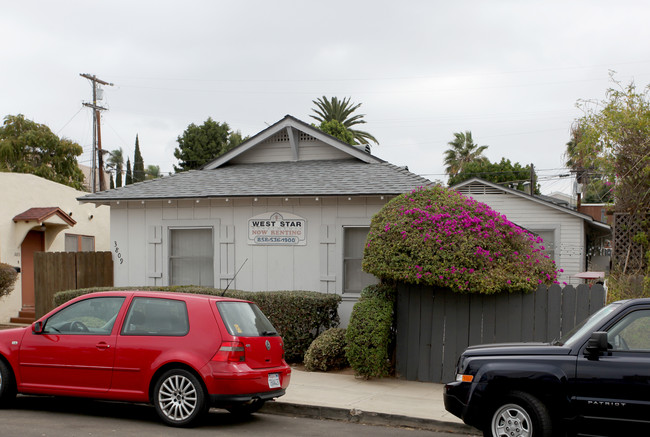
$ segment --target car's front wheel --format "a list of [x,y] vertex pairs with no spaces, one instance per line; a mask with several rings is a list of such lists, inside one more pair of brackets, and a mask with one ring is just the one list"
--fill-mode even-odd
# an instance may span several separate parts
[[4,362],[0,359],[0,407],[6,407],[12,402],[16,395],[16,384],[14,375],[12,369]]
[[525,392],[511,392],[500,401],[497,405],[484,428],[484,437],[551,437],[553,432],[552,427],[552,421],[547,408],[539,399]]
[[167,425],[179,427],[189,426],[195,424],[204,414],[208,409],[208,405],[203,387],[199,380],[189,371],[182,369],[173,369],[164,373],[158,380],[155,386],[153,400],[157,412],[160,417]]

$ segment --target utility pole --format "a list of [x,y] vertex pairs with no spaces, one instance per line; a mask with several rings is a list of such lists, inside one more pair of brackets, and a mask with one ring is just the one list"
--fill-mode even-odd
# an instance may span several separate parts
[[535,192],[535,187],[534,183],[535,181],[535,176],[534,165],[535,164],[531,163],[530,168],[530,195],[533,196],[534,196]]
[[[97,105],[97,98],[98,84],[110,86],[114,84],[101,80],[94,75],[86,74],[80,74],[80,76],[84,77],[92,82],[92,87],[93,96],[92,103],[83,103],[83,105],[92,109],[93,109],[93,144],[92,157],[91,180],[91,192],[96,193],[96,181],[95,183],[97,168],[99,166],[99,190],[102,191],[105,189],[105,185],[103,168],[103,154],[101,146],[100,110],[106,110],[106,108]],[[97,160],[99,161],[99,165],[97,167]]]

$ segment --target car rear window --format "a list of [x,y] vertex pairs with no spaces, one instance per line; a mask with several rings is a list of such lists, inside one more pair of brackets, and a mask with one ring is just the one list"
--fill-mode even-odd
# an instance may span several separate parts
[[278,334],[271,323],[256,305],[246,302],[217,302],[217,307],[224,323],[230,334],[236,336],[254,337],[265,336],[273,336]]

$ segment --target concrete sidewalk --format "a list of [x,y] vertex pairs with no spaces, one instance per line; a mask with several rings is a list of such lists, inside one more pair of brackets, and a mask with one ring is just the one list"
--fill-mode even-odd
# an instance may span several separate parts
[[479,431],[466,425],[460,420],[445,410],[442,396],[444,384],[407,381],[394,378],[386,378],[366,380],[355,377],[351,371],[335,372],[309,372],[294,366],[290,384],[285,395],[272,402],[268,402],[260,412],[349,421],[368,424],[398,426],[471,435],[480,435]]

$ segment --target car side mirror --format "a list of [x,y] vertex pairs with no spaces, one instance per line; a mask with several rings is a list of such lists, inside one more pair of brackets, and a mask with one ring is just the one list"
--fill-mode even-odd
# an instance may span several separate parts
[[37,321],[32,324],[32,332],[35,334],[41,334],[43,331],[43,322],[41,321]]
[[608,349],[608,343],[607,332],[597,331],[593,332],[587,343],[586,350],[587,354],[597,355],[601,352],[606,352]]

